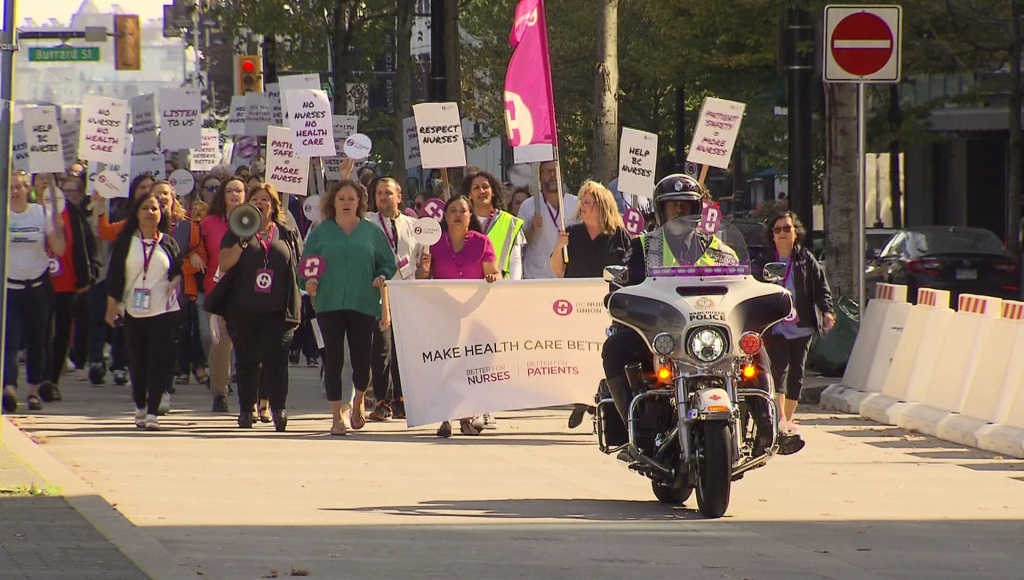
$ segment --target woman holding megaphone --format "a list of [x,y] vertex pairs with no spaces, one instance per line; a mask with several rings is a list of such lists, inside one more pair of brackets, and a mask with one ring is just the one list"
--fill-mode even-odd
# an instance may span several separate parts
[[[323,221],[314,228],[307,241],[304,258],[319,256],[326,266],[319,276],[305,279],[305,288],[312,298],[324,344],[324,374],[325,388],[333,416],[332,435],[347,435],[349,429],[361,429],[365,424],[364,395],[370,384],[372,334],[382,318],[381,288],[397,271],[395,255],[383,231],[364,219],[367,205],[367,191],[361,183],[351,180],[342,180],[333,185],[321,200],[321,214]],[[355,392],[348,391],[343,384],[344,348],[346,337],[351,359]]]
[[215,291],[223,296],[226,327],[237,356],[239,408],[238,427],[251,428],[254,423],[253,410],[257,402],[257,392],[268,393],[271,416],[277,432],[285,431],[287,423],[286,402],[288,391],[288,354],[293,335],[300,322],[301,302],[296,273],[302,246],[298,232],[288,224],[279,194],[272,185],[264,183],[249,190],[246,204],[235,207],[228,216],[229,231],[224,234],[220,247],[219,266],[224,274]]

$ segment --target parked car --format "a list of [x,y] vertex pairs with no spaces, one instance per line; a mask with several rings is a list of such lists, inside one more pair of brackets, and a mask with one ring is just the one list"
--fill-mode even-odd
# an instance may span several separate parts
[[[888,228],[866,228],[865,233],[865,270],[868,271],[870,261],[876,259],[886,245],[899,230]],[[825,255],[825,236],[823,231],[815,231],[815,236],[811,250],[813,254],[817,259],[824,270],[826,266]],[[873,284],[869,284],[868,291],[869,298],[873,296]]]
[[916,304],[917,289],[924,287],[950,291],[954,305],[961,293],[976,294],[1011,299],[1020,299],[1019,263],[1006,251],[998,237],[988,230],[963,227],[931,226],[911,228],[897,232],[885,246],[877,257],[868,262],[866,280],[870,296],[874,295],[875,283],[882,282],[908,285],[908,299]]
[[765,236],[766,225],[761,221],[749,219],[737,219],[729,222],[738,229],[743,236],[748,249],[749,255],[751,260],[757,258],[767,247]]

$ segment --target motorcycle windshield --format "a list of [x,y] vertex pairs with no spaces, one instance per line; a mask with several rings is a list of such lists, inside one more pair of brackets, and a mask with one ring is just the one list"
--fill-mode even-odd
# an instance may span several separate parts
[[661,249],[652,248],[654,257],[659,259],[649,260],[648,275],[657,277],[728,276],[751,274],[750,255],[743,235],[735,226],[723,220],[717,222],[697,216],[685,216],[670,221],[661,228],[660,233],[651,237],[650,243],[661,245]]

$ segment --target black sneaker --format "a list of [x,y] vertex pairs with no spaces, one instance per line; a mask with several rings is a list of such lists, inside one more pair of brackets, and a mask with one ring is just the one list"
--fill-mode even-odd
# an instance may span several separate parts
[[586,405],[576,404],[568,421],[568,428],[575,428],[581,424],[588,409]]
[[252,428],[254,423],[254,417],[252,413],[243,410],[238,417],[238,428]]
[[101,361],[97,362],[89,363],[88,376],[91,385],[96,386],[101,386],[105,383],[106,367],[104,362]]
[[212,409],[212,412],[217,413],[229,413],[229,408],[227,400],[227,397],[223,395],[218,396],[214,397]]
[[401,398],[396,400],[392,404],[392,415],[393,419],[398,420],[407,420],[406,412],[404,404],[404,399]]
[[778,453],[780,456],[791,455],[796,453],[803,449],[806,443],[799,434],[795,434],[779,433],[779,449]]
[[64,400],[58,387],[49,381],[44,381],[39,387],[39,394],[42,400],[46,403]]
[[128,376],[127,371],[123,370],[114,370],[113,373],[114,383],[120,386],[128,384]]
[[4,413],[11,414],[17,412],[18,406],[18,401],[16,396],[10,393],[4,392],[2,396],[2,408]]
[[287,413],[284,409],[272,411],[272,417],[276,432],[285,432],[288,420]]
[[295,351],[290,351],[288,359],[290,364],[294,365],[298,365],[300,361],[301,352],[298,350],[293,350]]

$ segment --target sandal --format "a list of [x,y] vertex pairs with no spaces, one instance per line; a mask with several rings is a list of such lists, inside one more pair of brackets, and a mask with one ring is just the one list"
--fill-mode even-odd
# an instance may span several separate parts
[[261,423],[270,423],[272,420],[269,409],[269,400],[265,399],[259,401],[258,408],[258,418]]
[[200,367],[193,370],[193,376],[197,382],[196,383],[209,385],[209,375],[208,370],[204,367]]
[[332,436],[348,436],[348,430],[344,423],[345,422],[337,422],[332,425],[329,434]]
[[476,427],[473,422],[473,419],[460,419],[460,429],[462,434],[475,436],[480,434],[483,430]]
[[32,394],[27,397],[28,409],[32,411],[37,411],[42,410],[42,402],[40,398],[36,394]]
[[16,413],[18,406],[18,401],[16,395],[5,390],[2,397],[2,408],[4,413],[11,414]]
[[[350,421],[351,423],[351,428],[355,430],[360,430],[366,425],[365,404],[353,404],[352,408]],[[365,401],[365,394],[363,398]]]
[[444,421],[438,429],[436,433],[438,437],[445,438],[450,438],[452,435],[452,427],[449,421]]

